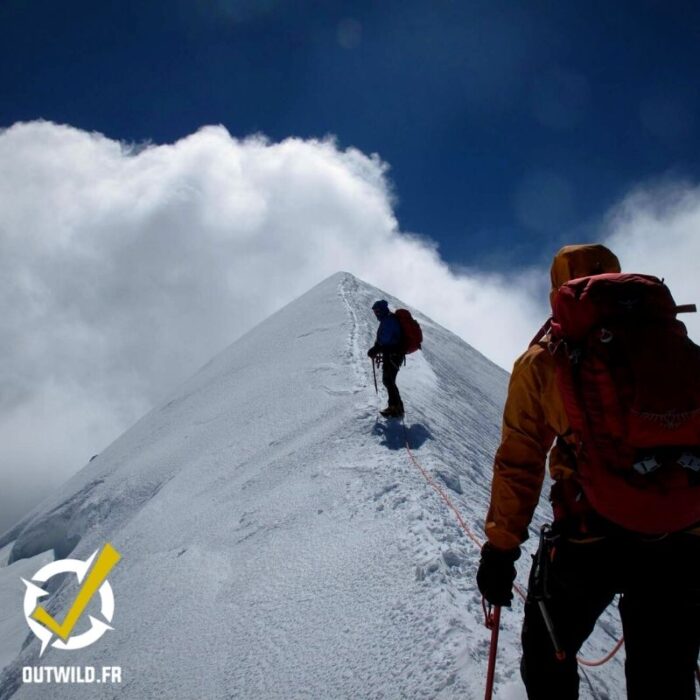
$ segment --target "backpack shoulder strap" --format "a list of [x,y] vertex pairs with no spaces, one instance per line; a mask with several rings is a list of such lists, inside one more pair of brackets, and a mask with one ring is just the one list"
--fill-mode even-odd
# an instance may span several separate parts
[[536,344],[550,331],[552,322],[552,318],[550,316],[547,320],[535,335],[527,347],[531,347]]

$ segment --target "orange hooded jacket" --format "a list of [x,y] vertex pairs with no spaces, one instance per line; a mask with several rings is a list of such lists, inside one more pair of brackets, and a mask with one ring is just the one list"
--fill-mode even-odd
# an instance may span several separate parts
[[[516,360],[511,377],[504,412],[501,443],[495,456],[490,507],[486,518],[485,529],[488,540],[497,549],[510,549],[519,546],[527,537],[527,531],[540,496],[548,453],[550,473],[555,481],[572,478],[575,467],[565,445],[552,446],[558,435],[566,442],[570,430],[555,378],[555,362],[547,347],[548,337],[544,337]],[[555,256],[551,270],[552,294],[567,281],[588,275],[620,271],[619,261],[613,253],[602,245],[576,245],[562,248]]]

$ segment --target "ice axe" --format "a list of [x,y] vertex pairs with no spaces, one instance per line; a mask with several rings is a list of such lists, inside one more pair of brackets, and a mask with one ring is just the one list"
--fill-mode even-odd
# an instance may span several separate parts
[[556,547],[558,536],[552,533],[551,527],[545,524],[540,529],[540,542],[534,561],[533,582],[531,588],[531,596],[537,603],[554,649],[556,660],[561,661],[566,660],[566,654],[556,632],[551,616],[547,607],[547,602],[550,598],[550,570]]

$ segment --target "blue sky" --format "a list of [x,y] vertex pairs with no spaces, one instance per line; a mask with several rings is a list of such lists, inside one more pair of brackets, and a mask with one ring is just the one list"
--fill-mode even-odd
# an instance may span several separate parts
[[366,153],[377,152],[389,165],[401,230],[423,234],[438,242],[443,259],[452,264],[499,268],[547,260],[560,243],[594,237],[602,216],[636,184],[672,177],[696,180],[700,169],[699,71],[700,4],[688,1],[580,2],[278,2],[274,0],[130,1],[109,2],[6,0],[0,8],[0,127],[39,117],[127,141],[172,142],[206,124],[224,124],[235,137],[260,131],[272,139],[335,135],[341,147],[354,146]]

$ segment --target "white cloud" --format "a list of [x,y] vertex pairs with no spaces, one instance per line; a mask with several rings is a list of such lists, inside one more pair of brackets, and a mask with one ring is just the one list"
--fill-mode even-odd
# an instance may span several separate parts
[[[697,271],[700,258],[700,188],[687,183],[667,183],[660,185],[641,187],[630,194],[609,215],[605,230],[605,243],[619,256],[623,270],[655,275],[665,280],[678,304],[695,303],[700,309],[700,276]],[[681,316],[693,340],[700,344],[700,315],[696,313]]]
[[[78,468],[223,347],[273,311],[338,270],[347,270],[413,305],[454,331],[504,367],[510,367],[546,315],[548,270],[515,271],[507,276],[448,268],[431,242],[398,231],[384,162],[354,149],[340,151],[333,142],[292,139],[273,144],[260,137],[236,140],[222,127],[208,127],[174,144],[134,149],[99,135],[40,121],[17,125],[0,132],[0,333],[0,468],[17,503],[31,489],[47,490]],[[700,216],[697,191],[686,190],[687,197],[660,209],[650,204],[654,197],[638,195],[626,202],[610,223],[610,239],[627,268],[634,261],[668,277],[680,301],[699,300],[690,251],[698,246],[692,235]]]
[[399,232],[392,208],[385,163],[352,149],[340,151],[333,142],[292,139],[272,144],[260,137],[236,141],[223,127],[208,127],[174,144],[136,149],[101,136],[44,121],[14,125],[0,133],[0,331],[3,337],[0,412],[0,465],[13,484],[53,484],[72,472],[214,354],[274,310],[342,268],[419,307],[507,366],[531,334],[542,312],[530,300],[528,277],[517,296],[501,278],[451,272],[429,242]]

